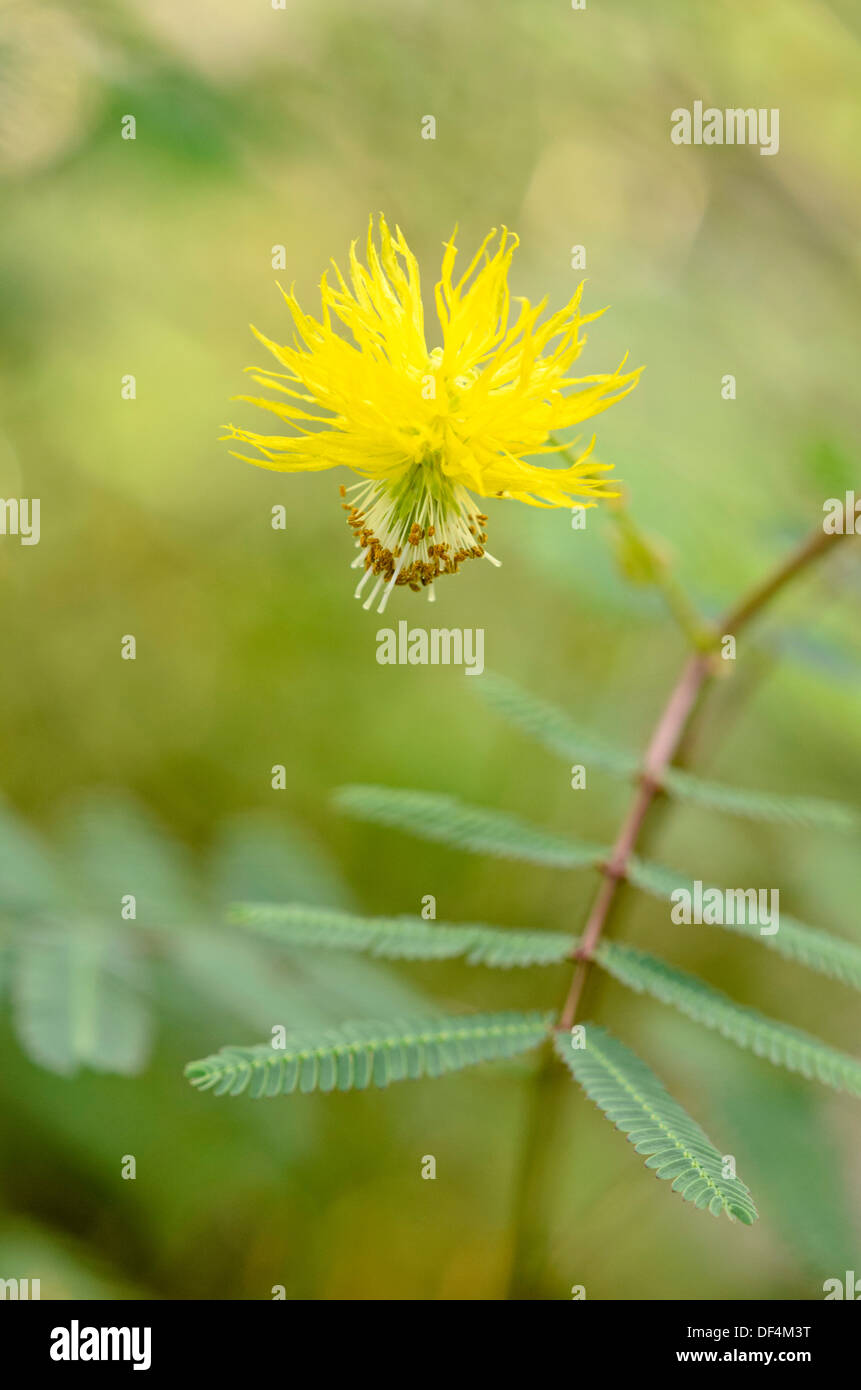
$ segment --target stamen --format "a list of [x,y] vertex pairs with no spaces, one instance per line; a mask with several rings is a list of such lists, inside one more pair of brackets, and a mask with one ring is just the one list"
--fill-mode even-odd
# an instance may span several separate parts
[[395,586],[404,562],[405,557],[402,556],[386,588],[383,596],[377,610],[378,614],[382,614],[386,607],[392,591]]
[[363,606],[369,609],[382,589],[378,613],[384,612],[394,587],[408,586],[416,592],[428,587],[430,601],[434,601],[433,582],[442,575],[455,574],[466,559],[486,557],[497,567],[500,562],[485,552],[487,520],[465,488],[448,480],[432,457],[413,465],[393,483],[365,479],[343,491],[351,499],[343,503],[359,554],[352,562],[353,569],[364,565],[365,571],[354,592],[360,598],[372,573],[377,581]]
[[372,606],[380,589],[384,583],[384,579],[381,575],[377,580],[376,584],[366,600],[362,606],[365,611],[369,610]]
[[365,571],[354,592],[354,597],[358,599],[361,595],[362,591],[366,584],[372,573],[372,570],[369,566]]

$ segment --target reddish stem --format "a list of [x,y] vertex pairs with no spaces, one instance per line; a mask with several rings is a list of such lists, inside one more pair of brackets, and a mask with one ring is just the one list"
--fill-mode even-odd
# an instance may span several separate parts
[[[588,918],[580,944],[574,955],[577,962],[569,991],[560,1016],[558,1028],[568,1030],[573,1026],[591,960],[614,903],[619,884],[623,880],[645,818],[661,785],[665,770],[674,757],[704,685],[712,673],[715,656],[700,654],[688,659],[660,716],[647,749],[636,793],[620,829],[610,857],[601,867],[603,879]],[[820,528],[767,579],[718,623],[715,633],[736,635],[787,583],[843,537],[826,533]]]

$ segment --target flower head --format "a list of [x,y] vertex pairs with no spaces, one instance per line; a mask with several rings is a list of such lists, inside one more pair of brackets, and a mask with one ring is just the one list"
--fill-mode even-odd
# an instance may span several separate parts
[[361,480],[341,493],[359,552],[353,566],[365,568],[355,596],[375,577],[365,608],[379,598],[380,613],[396,585],[418,590],[457,570],[465,559],[484,557],[498,564],[485,550],[487,517],[473,497],[511,499],[543,507],[594,506],[596,499],[617,496],[603,475],[612,467],[592,459],[594,441],[562,467],[542,467],[526,460],[537,455],[566,453],[556,434],[607,409],[636,386],[640,370],[576,377],[570,373],[585,341],[579,330],[599,314],[580,315],[582,283],[567,306],[539,321],[547,305],[509,296],[508,274],[518,239],[506,230],[490,232],[460,278],[455,281],[456,237],[445,243],[440,279],[435,288],[439,344],[427,346],[418,264],[399,228],[393,236],[381,215],[378,250],[370,222],[365,266],[351,245],[348,281],[333,262],[333,278],[321,277],[321,319],[303,313],[293,290],[283,294],[293,319],[292,344],[280,346],[252,328],[284,370],[249,368],[255,382],[280,394],[280,398],[238,397],[277,415],[293,432],[268,436],[229,425],[227,438],[252,445],[260,457],[236,456],[263,467],[288,472],[348,466]]

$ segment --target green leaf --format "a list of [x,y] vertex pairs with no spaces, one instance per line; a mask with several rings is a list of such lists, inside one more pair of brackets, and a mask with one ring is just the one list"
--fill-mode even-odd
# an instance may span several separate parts
[[283,814],[274,821],[269,813],[245,812],[230,818],[219,826],[215,842],[209,856],[214,895],[220,904],[249,897],[295,901],[345,908],[350,907],[350,896],[335,860],[319,842],[301,827],[285,821]]
[[149,1053],[150,1019],[146,1005],[139,992],[141,963],[128,953],[127,941],[115,934],[79,927],[31,929],[16,950],[13,979],[14,1027],[22,1048],[37,1064],[63,1075],[71,1075],[84,1065],[98,1071],[131,1074],[141,1071]]
[[665,1003],[671,1004],[692,1019],[719,1032],[737,1045],[807,1078],[815,1078],[836,1089],[861,1096],[861,1062],[854,1058],[785,1023],[771,1019],[734,1001],[713,987],[649,954],[616,942],[601,941],[595,951],[595,960],[616,979],[638,992],[646,992]]
[[654,1170],[658,1178],[672,1181],[672,1189],[701,1209],[707,1209],[716,1216],[725,1211],[731,1219],[737,1218],[749,1226],[758,1216],[748,1188],[737,1178],[722,1177],[723,1158],[699,1126],[668,1093],[659,1079],[641,1059],[597,1024],[585,1024],[585,1048],[574,1047],[569,1033],[557,1031],[553,1037],[556,1051],[589,1096],[615,1126],[624,1132],[638,1153],[647,1155],[646,1166]]
[[184,1073],[198,1090],[212,1089],[216,1095],[239,1095],[247,1090],[253,1098],[301,1092],[364,1089],[373,1084],[382,1087],[394,1081],[440,1076],[482,1061],[512,1057],[540,1044],[548,1035],[550,1015],[507,1012],[463,1017],[441,1016],[414,1020],[360,1021],[327,1030],[291,1030],[284,1049],[265,1044],[248,1047],[223,1047],[218,1054],[188,1064]]
[[493,928],[478,924],[459,925],[431,922],[409,917],[361,917],[331,909],[295,904],[240,903],[233,905],[228,916],[233,923],[251,929],[284,946],[327,947],[333,949],[370,952],[374,956],[396,959],[433,960],[464,956],[469,964],[481,964],[503,968],[556,963],[570,956],[577,940],[558,932]]
[[16,916],[48,911],[64,901],[64,885],[51,853],[38,836],[6,802],[0,800],[0,911]]
[[335,795],[335,805],[354,818],[386,825],[461,849],[548,866],[571,869],[598,865],[609,853],[609,849],[558,835],[527,823],[512,815],[469,805],[443,794],[368,786],[351,785],[340,788]]
[[95,793],[82,796],[67,808],[60,824],[60,839],[70,890],[65,896],[66,905],[73,903],[82,916],[111,923],[116,921],[124,894],[134,894],[137,929],[172,929],[180,922],[190,921],[201,915],[202,904],[186,854],[148,813],[131,799],[116,793]]
[[861,825],[861,817],[853,808],[819,798],[752,791],[703,780],[680,769],[668,767],[662,777],[663,789],[676,798],[702,807],[753,820],[847,833],[857,831]]
[[273,971],[271,961],[248,936],[209,930],[185,929],[172,934],[168,945],[170,965],[185,992],[190,988],[204,995],[209,1004],[225,1010],[240,1026],[265,1035],[269,1028],[288,1016],[294,1024],[323,1027],[343,1017],[343,1009],[328,1008],[291,960],[284,970]]
[[633,778],[638,773],[639,761],[636,755],[607,742],[599,735],[577,724],[558,708],[531,695],[506,678],[487,673],[478,684],[478,693],[506,719],[553,753],[597,767],[624,778]]
[[296,948],[289,953],[288,973],[298,977],[304,987],[325,1002],[329,1017],[327,1023],[337,1024],[345,1018],[365,1018],[418,1017],[434,1011],[437,1006],[419,984],[357,954],[332,955],[309,948]]
[[822,1280],[834,1271],[852,1268],[857,1255],[858,1237],[851,1193],[853,1157],[842,1152],[829,1111],[830,1097],[790,1075],[735,1070],[718,1064],[710,1078],[710,1103],[723,1118],[732,1134],[744,1137],[745,1168],[754,1183],[763,1187],[762,1213],[821,1286]]
[[[510,722],[552,752],[603,770],[626,781],[635,780],[641,769],[641,760],[634,754],[607,741],[598,734],[578,724],[560,709],[531,695],[507,679],[488,673],[477,686],[478,692]],[[704,780],[681,769],[670,767],[664,771],[661,784],[664,791],[679,800],[728,814],[758,821],[848,833],[861,829],[861,815],[853,808],[820,798],[753,791]]]
[[[195,978],[226,1003],[241,1020],[266,1036],[271,1025],[286,1018],[294,1025],[327,1027],[347,1017],[408,1016],[423,1014],[433,1007],[416,983],[399,978],[379,964],[353,956],[325,956],[309,949],[285,947],[278,970],[273,971],[270,953],[260,950],[260,942],[251,936],[208,931],[192,947],[188,963]],[[274,823],[268,813],[244,813],[221,826],[210,860],[218,904],[253,895],[275,900],[300,901],[336,910],[350,907],[350,895],[336,865],[325,848],[301,828],[284,822],[283,816]]]
[[[751,938],[788,959],[795,960],[827,976],[861,990],[861,946],[833,935],[822,929],[811,927],[780,911],[778,932],[762,935],[759,925],[750,923],[725,923],[710,924]],[[633,858],[629,861],[626,876],[632,884],[663,900],[671,900],[673,893],[681,888],[692,894],[693,882],[662,867]]]

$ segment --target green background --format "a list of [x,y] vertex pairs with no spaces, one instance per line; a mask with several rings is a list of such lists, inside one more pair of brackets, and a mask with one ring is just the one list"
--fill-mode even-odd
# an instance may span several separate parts
[[[596,877],[485,861],[339,817],[330,792],[347,780],[442,790],[602,842],[612,838],[628,794],[597,772],[575,793],[567,766],[506,729],[461,671],[376,665],[377,618],[356,605],[337,474],[289,478],[239,464],[216,439],[224,421],[269,428],[250,408],[228,403],[261,357],[247,323],[278,339],[289,322],[274,281],[293,278],[307,308],[329,256],[341,260],[377,210],[402,226],[431,289],[452,226],[466,254],[493,225],[518,231],[512,290],[559,306],[574,292],[571,246],[587,248],[585,308],[612,307],[590,330],[583,372],[610,370],[626,350],[647,368],[637,392],[597,422],[600,453],[627,483],[633,515],[665,546],[678,578],[705,614],[717,615],[820,523],[824,500],[861,481],[853,455],[859,374],[859,18],[850,0],[706,3],[510,0],[499,6],[441,0],[292,3],[274,11],[266,0],[0,5],[1,495],[41,498],[40,545],[0,537],[0,720],[5,800],[0,875],[6,937],[40,929],[108,939],[125,892],[139,900],[115,1048],[132,1075],[48,1071],[63,1061],[62,968],[33,966],[45,1021],[6,959],[0,1028],[0,1277],[41,1277],[43,1297],[269,1298],[274,1284],[300,1298],[502,1298],[508,1285],[515,1181],[532,1092],[530,1060],[366,1094],[250,1102],[195,1094],[181,1068],[227,1042],[262,1042],[273,1024],[421,1010],[559,1006],[568,982],[564,967],[495,974],[455,963],[400,967],[305,952],[287,961],[224,928],[224,903],[237,896],[341,903],[369,913],[411,913],[433,892],[440,920],[581,930]],[[628,1146],[563,1074],[531,1219],[534,1297],[642,1298],[822,1298],[822,1280],[861,1266],[858,1102],[788,1076],[609,981],[592,980],[587,1009],[653,1065],[750,1184],[762,1218],[750,1231],[693,1211],[642,1170]],[[490,504],[490,549],[503,560],[440,584],[436,609],[399,590],[384,621],[485,628],[486,662],[630,748],[642,746],[685,653],[658,597],[618,574],[604,515],[573,532],[567,512]],[[744,637],[733,672],[714,692],[691,749],[691,767],[739,785],[857,800],[861,749],[861,570],[853,541]],[[650,856],[711,883],[779,887],[784,911],[857,939],[858,842],[665,807],[647,839]],[[731,935],[673,928],[662,905],[626,892],[611,933],[661,953],[756,1007],[853,1051],[857,1013],[850,992]],[[695,102],[780,109],[780,152],[671,144],[670,111]],[[137,660],[120,660],[122,635],[136,635]],[[271,790],[272,765],[287,766],[287,790]],[[437,1157],[437,1181],[419,1177],[424,1154]],[[270,265],[277,244],[287,245],[287,276]],[[273,505],[287,506],[287,531],[270,527]],[[437,117],[436,141],[420,138],[423,115]],[[737,400],[721,399],[724,374],[737,376]],[[135,142],[119,138],[125,114],[138,122]],[[125,373],[136,375],[137,399],[120,398]],[[137,1158],[136,1181],[120,1178],[126,1154]]]

